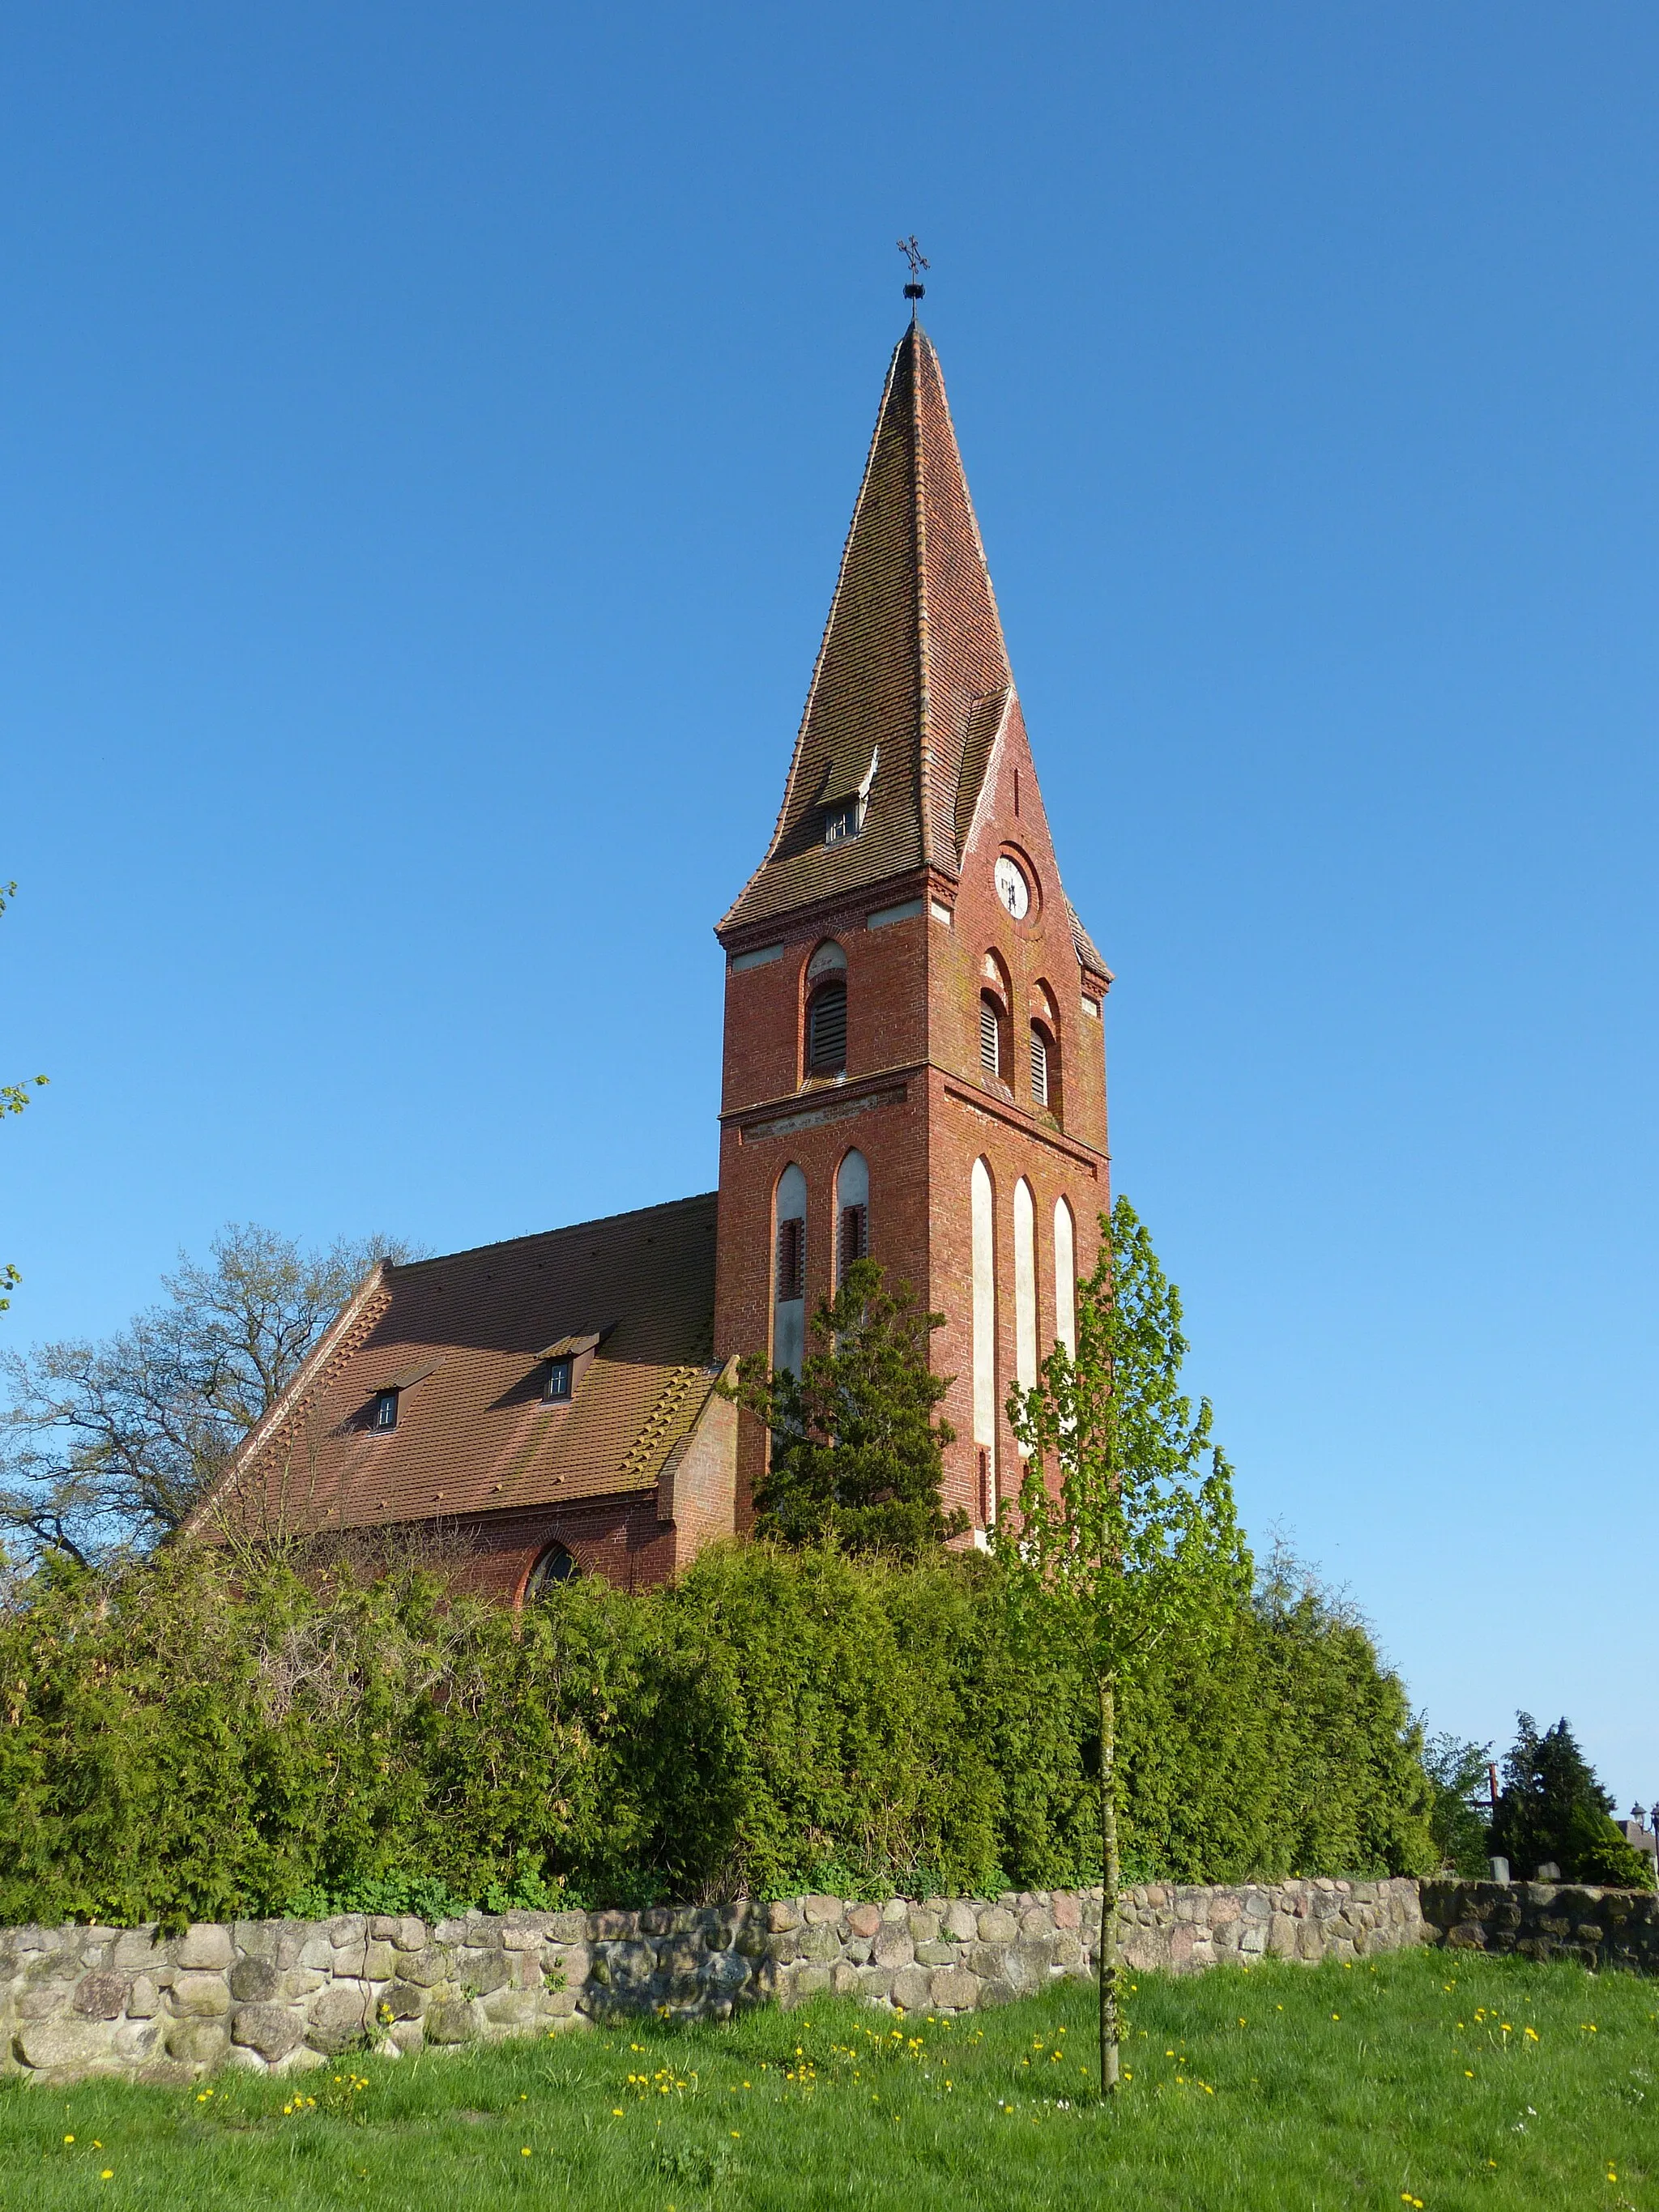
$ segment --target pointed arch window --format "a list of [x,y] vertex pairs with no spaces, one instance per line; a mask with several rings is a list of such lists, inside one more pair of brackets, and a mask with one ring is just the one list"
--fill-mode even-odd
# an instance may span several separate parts
[[1016,1184],[1013,1194],[1013,1242],[1015,1307],[1016,1376],[1020,1389],[1030,1391],[1037,1380],[1037,1325],[1035,1200],[1030,1182],[1023,1177]]
[[1059,1120],[1061,1110],[1060,1062],[1059,1047],[1054,1032],[1046,1022],[1033,1020],[1030,1032],[1030,1061],[1032,1103],[1036,1108],[1045,1109]]
[[848,998],[845,975],[832,975],[817,987],[809,1003],[807,1019],[807,1072],[809,1075],[832,1075],[844,1073],[847,1065]]
[[845,1283],[853,1261],[869,1255],[869,1180],[867,1163],[861,1153],[854,1149],[843,1158],[836,1176],[836,1279],[838,1287]]
[[800,1166],[792,1164],[780,1176],[775,1197],[775,1262],[772,1364],[799,1373],[805,1349],[805,1304],[806,1267],[806,1180]]
[[1074,1222],[1072,1210],[1063,1195],[1056,1200],[1054,1217],[1054,1245],[1055,1339],[1072,1358],[1076,1354],[1076,1268]]
[[1006,1056],[1005,1048],[1005,1016],[1000,1002],[994,993],[986,990],[981,994],[980,1004],[980,1058],[982,1071],[1000,1079],[1005,1076]]
[[526,1587],[526,1601],[530,1601],[544,1596],[557,1583],[577,1577],[580,1571],[579,1562],[565,1545],[556,1541],[548,1546],[538,1557],[532,1569]]
[[973,1440],[981,1453],[986,1526],[992,1524],[996,1515],[997,1386],[997,1312],[994,1186],[986,1161],[975,1159],[970,1173],[971,1348]]

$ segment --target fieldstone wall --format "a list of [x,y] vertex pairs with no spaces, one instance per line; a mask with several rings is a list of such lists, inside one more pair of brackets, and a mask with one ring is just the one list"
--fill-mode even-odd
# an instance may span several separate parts
[[1650,1974],[1659,1973],[1659,1895],[1637,1891],[1560,1884],[1430,1881],[1419,1885],[1426,1939],[1454,1949],[1513,1952],[1540,1960],[1571,1960],[1596,1971],[1610,1968]]
[[[86,1926],[0,1930],[0,2072],[58,2084],[99,2073],[175,2085],[227,2065],[285,2074],[322,2065],[350,2049],[397,2053],[559,2031],[645,2009],[720,2019],[744,2003],[795,2002],[829,1990],[907,2010],[965,2011],[1040,1990],[1059,1978],[1092,1971],[1101,1913],[1099,1891],[1009,1893],[996,1899],[848,1902],[827,1895],[697,1909],[477,1915],[429,1926],[417,1918],[343,1915],[324,1923],[253,1922],[193,1926],[179,1936]],[[1142,1887],[1125,1892],[1120,1923],[1126,1957],[1133,1968],[1193,1971],[1227,1960],[1353,1958],[1423,1941],[1415,1882],[1307,1881],[1224,1888]]]

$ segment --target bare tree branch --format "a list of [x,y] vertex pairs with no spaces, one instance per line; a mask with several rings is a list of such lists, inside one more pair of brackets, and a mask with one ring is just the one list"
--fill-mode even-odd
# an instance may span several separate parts
[[0,1357],[0,1372],[11,1403],[0,1414],[0,1526],[30,1557],[54,1550],[82,1560],[148,1548],[178,1528],[221,1474],[239,1441],[261,1419],[363,1277],[380,1257],[413,1257],[410,1248],[384,1237],[338,1242],[324,1252],[306,1253],[292,1240],[252,1224],[229,1224],[214,1241],[205,1261],[185,1256],[164,1281],[165,1298],[102,1343],[70,1340]]

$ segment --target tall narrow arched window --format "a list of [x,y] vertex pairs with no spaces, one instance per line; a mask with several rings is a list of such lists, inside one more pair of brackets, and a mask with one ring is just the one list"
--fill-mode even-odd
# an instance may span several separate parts
[[970,1176],[972,1285],[971,1304],[973,1437],[981,1456],[981,1511],[988,1527],[994,1520],[997,1503],[995,1478],[997,1424],[996,1299],[994,1186],[985,1160],[975,1160]]
[[799,1165],[790,1164],[780,1176],[775,1195],[773,1365],[799,1373],[804,1358],[806,1259],[806,1180]]
[[1006,1067],[1006,1054],[1005,1042],[1005,1017],[1000,1001],[992,992],[982,992],[980,1005],[980,1056],[982,1071],[994,1077],[1004,1078]]
[[1060,1054],[1055,1036],[1046,1023],[1035,1021],[1030,1024],[1030,1046],[1031,1093],[1034,1106],[1046,1109],[1059,1120],[1061,1111],[1061,1094]]
[[1055,1202],[1054,1227],[1055,1337],[1073,1358],[1076,1354],[1076,1264],[1073,1216],[1066,1200],[1062,1197]]
[[836,1175],[836,1285],[843,1285],[853,1261],[869,1255],[869,1180],[867,1163],[862,1154],[854,1149],[843,1158]]
[[815,987],[807,1007],[806,1073],[810,1075],[822,1076],[842,1073],[847,1066],[848,996],[845,975],[833,975]]
[[543,1596],[557,1583],[577,1576],[580,1571],[578,1561],[564,1544],[555,1541],[543,1551],[532,1567],[526,1586],[525,1597],[529,1601]]
[[1036,1263],[1035,1204],[1030,1183],[1023,1178],[1016,1185],[1013,1195],[1013,1239],[1015,1301],[1016,1377],[1022,1390],[1034,1388],[1037,1378],[1037,1332]]

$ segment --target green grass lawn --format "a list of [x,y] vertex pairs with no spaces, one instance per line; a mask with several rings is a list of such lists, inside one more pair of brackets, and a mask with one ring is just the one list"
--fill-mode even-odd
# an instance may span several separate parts
[[584,2212],[700,2212],[702,2206],[1035,2207],[1325,2208],[1585,2208],[1659,2212],[1659,1984],[1519,1962],[1417,1952],[1351,1967],[1223,1969],[1182,1981],[1144,1976],[1131,1995],[1127,2087],[1109,2109],[1091,2098],[1091,1990],[1076,1984],[1008,2008],[949,2022],[822,2002],[797,2013],[759,2012],[723,2028],[650,2025],[502,2045],[470,2056],[348,2061],[284,2081],[229,2074],[201,2090],[144,2090],[105,2082],[53,2092],[9,2085],[0,2092],[0,2203],[9,2207],[380,2208],[581,2207]]

